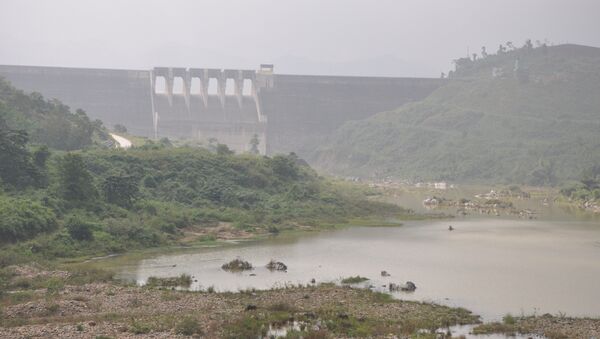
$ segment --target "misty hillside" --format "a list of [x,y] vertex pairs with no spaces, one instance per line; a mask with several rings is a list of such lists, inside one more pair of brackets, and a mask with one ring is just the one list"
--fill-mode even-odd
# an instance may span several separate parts
[[14,87],[0,76],[0,118],[12,129],[25,131],[32,142],[46,145],[52,148],[62,150],[72,150],[84,148],[95,143],[113,143],[100,120],[91,121],[83,110],[78,109],[74,112],[67,106],[57,100],[48,100],[38,93],[27,93]]
[[561,45],[553,47],[524,47],[473,60],[467,58],[456,60],[457,69],[451,77],[455,80],[437,90],[422,101],[405,105],[393,111],[383,112],[366,120],[349,122],[336,131],[314,155],[312,162],[322,169],[333,172],[352,175],[431,180],[448,180],[466,182],[488,181],[525,183],[537,185],[552,184],[578,177],[582,171],[600,160],[600,48],[571,45]]

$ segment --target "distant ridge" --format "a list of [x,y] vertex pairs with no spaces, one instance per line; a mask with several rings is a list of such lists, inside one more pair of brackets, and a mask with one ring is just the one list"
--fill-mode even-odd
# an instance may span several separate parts
[[337,130],[311,157],[312,162],[322,169],[341,174],[382,177],[389,176],[419,180],[447,180],[463,182],[512,182],[539,185],[556,184],[566,180],[578,178],[582,171],[600,161],[600,48],[570,44],[554,46],[518,49],[474,61],[467,59],[458,60],[454,77],[468,80],[450,82],[436,90],[422,101],[406,104],[395,110],[380,113],[368,119],[348,122]]

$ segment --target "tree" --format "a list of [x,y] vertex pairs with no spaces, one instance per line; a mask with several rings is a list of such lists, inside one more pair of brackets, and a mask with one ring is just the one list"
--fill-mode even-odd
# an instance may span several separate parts
[[58,168],[59,184],[59,195],[65,200],[77,206],[85,205],[94,201],[97,197],[97,192],[95,187],[93,184],[93,178],[86,168],[82,156],[77,154],[67,153],[59,162]]
[[106,177],[102,185],[104,196],[107,202],[127,208],[131,206],[139,192],[138,181],[132,176],[116,175]]
[[33,159],[36,166],[40,168],[44,168],[46,167],[46,163],[51,154],[47,146],[46,145],[42,145],[35,150],[33,154]]
[[235,153],[231,150],[229,148],[226,144],[222,144],[218,143],[216,149],[216,153],[219,155],[231,155]]
[[68,218],[66,222],[65,226],[71,237],[76,240],[85,241],[89,241],[94,239],[92,230],[94,225],[88,222],[84,219],[78,216],[73,215]]
[[35,201],[27,199],[5,198],[0,196],[0,243],[18,241],[32,238],[41,233],[51,231],[57,228],[57,224],[56,217],[52,210]]
[[274,156],[271,160],[271,167],[274,173],[279,177],[283,179],[293,179],[297,178],[299,174],[299,170],[296,164],[296,160],[295,155],[290,154],[289,156],[278,155]]
[[115,124],[114,127],[114,131],[118,133],[127,133],[127,129],[124,125],[120,124]]
[[38,172],[38,175],[36,179],[36,186],[41,187],[48,187],[48,180],[47,161],[51,154],[47,146],[43,145],[36,149],[33,153],[33,161],[35,165]]
[[171,141],[166,137],[164,137],[159,140],[159,144],[163,147],[173,147],[173,145]]
[[260,153],[258,147],[259,143],[260,145],[260,140],[257,134],[254,134],[251,140],[250,139],[250,143],[251,149],[250,147],[250,152],[254,154],[258,154]]
[[545,161],[540,159],[538,167],[531,172],[530,177],[530,183],[537,186],[552,185],[556,183],[556,169],[554,161]]
[[0,115],[0,178],[5,185],[7,184],[17,188],[24,188],[34,183],[37,179],[39,174],[33,163],[31,155],[26,146],[28,140],[28,136],[26,132],[21,130],[15,130],[9,129],[5,121]]

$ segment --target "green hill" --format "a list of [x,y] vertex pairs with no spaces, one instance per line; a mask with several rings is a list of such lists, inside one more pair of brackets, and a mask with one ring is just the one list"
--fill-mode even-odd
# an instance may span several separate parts
[[393,111],[384,112],[365,120],[349,122],[336,131],[315,153],[311,160],[319,168],[339,174],[375,177],[393,176],[399,178],[429,180],[447,180],[463,182],[512,182],[538,185],[553,184],[569,179],[578,178],[582,171],[600,161],[600,48],[572,45],[562,45],[553,47],[524,47],[474,61],[466,58],[457,60],[457,69],[452,75],[452,80],[422,101],[405,105]]
[[91,121],[83,110],[78,109],[73,113],[68,106],[57,100],[48,100],[38,93],[27,93],[15,88],[8,82],[0,77],[0,117],[10,129],[26,131],[31,142],[46,145],[51,148],[62,150],[72,150],[84,148],[96,144],[112,144],[112,140],[99,120]]

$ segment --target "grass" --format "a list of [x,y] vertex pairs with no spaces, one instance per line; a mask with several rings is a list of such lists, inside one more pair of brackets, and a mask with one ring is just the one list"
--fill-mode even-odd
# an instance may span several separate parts
[[175,328],[175,333],[183,335],[189,336],[197,334],[202,334],[202,330],[200,325],[197,319],[193,318],[194,317],[187,316],[178,323]]
[[133,319],[130,325],[129,329],[132,333],[137,334],[147,334],[151,332],[152,330],[152,324]]
[[514,316],[513,316],[509,313],[503,317],[503,320],[504,324],[511,325],[512,325],[516,324],[516,320]]
[[517,332],[517,328],[515,325],[496,322],[492,323],[488,323],[479,325],[472,329],[473,334],[494,334],[501,333],[507,335],[513,335]]
[[349,277],[342,279],[341,282],[343,284],[356,284],[364,282],[369,280],[368,278],[357,275],[358,276]]

